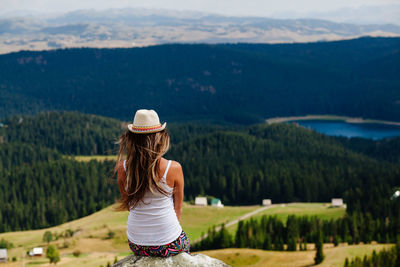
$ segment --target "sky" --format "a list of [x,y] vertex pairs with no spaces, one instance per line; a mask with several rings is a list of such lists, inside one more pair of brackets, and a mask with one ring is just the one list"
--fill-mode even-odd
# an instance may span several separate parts
[[316,12],[327,12],[343,8],[357,8],[361,6],[379,6],[391,4],[399,4],[400,0],[300,0],[167,0],[89,0],[0,0],[0,14],[12,13],[18,10],[33,11],[43,13],[57,13],[82,9],[100,9],[114,8],[137,7],[156,8],[182,10],[192,10],[222,14],[226,15],[245,16],[270,16],[287,13],[306,14]]

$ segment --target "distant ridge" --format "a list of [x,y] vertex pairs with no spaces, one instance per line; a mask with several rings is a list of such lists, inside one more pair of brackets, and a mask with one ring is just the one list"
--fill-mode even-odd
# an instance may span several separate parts
[[325,19],[315,19],[307,18],[285,19],[258,17],[244,17],[226,16],[201,12],[180,11],[160,9],[129,8],[125,9],[112,9],[100,11],[90,10],[80,10],[51,16],[37,15],[27,16],[25,12],[17,13],[13,16],[1,16],[0,23],[0,53],[4,54],[12,51],[29,50],[37,50],[72,47],[129,47],[144,46],[171,43],[233,43],[240,42],[263,43],[282,43],[322,41],[349,39],[367,35],[372,36],[400,36],[400,26],[388,23],[382,24],[358,24],[333,22]]
[[129,49],[65,49],[35,52],[23,51],[0,56],[0,116],[4,117],[14,114],[35,113],[48,110],[74,110],[131,121],[134,110],[145,107],[155,108],[163,119],[171,121],[205,120],[217,122],[247,124],[263,121],[268,118],[314,114],[335,114],[341,116],[359,117],[392,121],[400,121],[400,96],[398,92],[400,81],[400,38],[375,38],[366,37],[353,40],[296,44],[234,44],[204,45],[173,44]]

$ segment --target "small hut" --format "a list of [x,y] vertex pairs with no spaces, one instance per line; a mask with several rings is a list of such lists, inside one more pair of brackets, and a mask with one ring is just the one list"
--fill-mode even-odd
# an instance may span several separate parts
[[331,201],[332,208],[333,207],[342,207],[343,205],[343,199],[341,198],[333,198]]
[[7,262],[7,256],[8,258],[7,253],[7,249],[0,249],[0,262]]
[[43,255],[43,248],[40,247],[36,247],[34,248],[29,252],[29,256],[34,256],[39,257]]
[[196,197],[195,200],[195,205],[198,206],[207,206],[207,198],[205,197]]
[[262,204],[264,206],[268,206],[272,205],[272,203],[271,199],[263,199]]

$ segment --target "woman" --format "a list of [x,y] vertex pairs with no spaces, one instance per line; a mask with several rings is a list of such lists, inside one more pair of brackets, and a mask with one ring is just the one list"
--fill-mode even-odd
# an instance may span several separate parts
[[[182,169],[178,162],[164,159],[163,155],[168,151],[170,138],[165,128],[167,123],[160,124],[159,118],[155,110],[138,110],[135,115],[133,123],[128,125],[128,130],[119,138],[119,152],[116,167],[118,174],[118,183],[121,194],[119,210],[129,210],[127,226],[127,235],[130,248],[136,256],[155,256],[166,257],[176,255],[181,252],[189,253],[190,245],[189,239],[181,227],[179,221],[181,217],[184,192],[184,181]],[[127,159],[122,161],[123,156]]]

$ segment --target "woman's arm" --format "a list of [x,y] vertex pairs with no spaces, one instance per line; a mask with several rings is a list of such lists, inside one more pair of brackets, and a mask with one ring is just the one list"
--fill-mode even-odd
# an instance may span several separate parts
[[174,207],[178,220],[180,220],[182,212],[182,208],[184,195],[184,178],[182,169],[181,165],[177,162],[173,161],[171,165],[170,170],[168,173],[168,177],[169,175],[173,176],[174,184],[173,189],[174,187],[173,195]]

